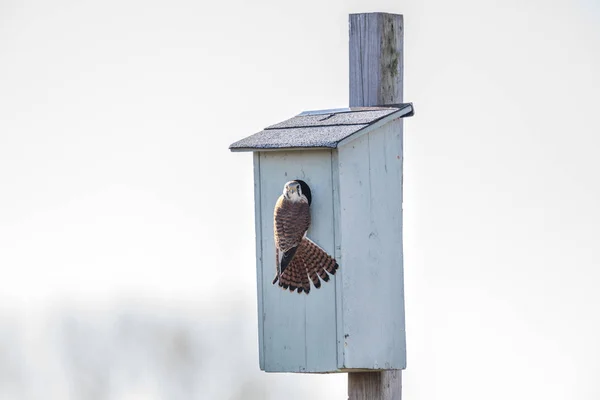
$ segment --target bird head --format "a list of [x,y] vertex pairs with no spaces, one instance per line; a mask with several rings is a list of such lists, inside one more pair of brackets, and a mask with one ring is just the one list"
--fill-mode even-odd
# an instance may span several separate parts
[[289,199],[293,201],[299,201],[304,198],[310,206],[312,199],[311,192],[309,187],[304,181],[300,180],[294,180],[286,183],[284,186],[283,194]]

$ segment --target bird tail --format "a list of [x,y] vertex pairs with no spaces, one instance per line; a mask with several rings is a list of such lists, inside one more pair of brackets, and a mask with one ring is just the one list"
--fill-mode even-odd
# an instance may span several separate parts
[[329,276],[327,273],[334,275],[339,266],[335,259],[332,257],[324,250],[311,240],[306,237],[302,241],[304,245],[304,251],[303,253],[308,275],[316,288],[320,288],[320,282],[319,277],[325,282],[329,281]]
[[339,266],[334,258],[310,239],[305,237],[300,244],[295,254],[284,271],[279,274],[273,279],[273,285],[279,280],[279,286],[292,292],[297,290],[299,294],[304,291],[307,295],[310,291],[310,280],[316,288],[320,288],[322,280],[326,282],[330,279],[328,273],[334,275]]

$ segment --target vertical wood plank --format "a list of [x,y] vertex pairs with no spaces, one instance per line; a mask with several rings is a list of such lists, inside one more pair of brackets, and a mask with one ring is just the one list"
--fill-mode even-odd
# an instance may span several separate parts
[[265,371],[285,372],[304,372],[306,368],[305,349],[305,300],[296,294],[285,292],[271,283],[276,271],[273,231],[273,209],[286,181],[291,180],[284,176],[286,167],[286,154],[278,152],[262,152],[260,161],[261,167],[261,214],[262,222],[263,272],[262,280],[263,290],[263,310],[265,366]]
[[[306,303],[306,321],[307,371],[331,371],[337,369],[337,351],[336,342],[337,338],[336,321],[336,279],[335,275],[327,282],[322,284],[320,290],[312,287],[309,295],[304,295]],[[307,235],[326,251],[333,256],[335,249],[333,194],[333,183],[331,167],[331,151],[324,150],[313,152],[319,157],[318,161],[314,160],[307,160],[310,166],[302,169],[306,174],[304,179],[311,188],[313,195],[311,209],[312,223]]]
[[385,294],[371,289],[377,288],[380,282],[371,278],[377,266],[377,254],[371,255],[376,258],[372,260],[369,248],[370,223],[370,181],[368,144],[369,136],[365,135],[339,149],[340,206],[342,213],[340,228],[342,235],[342,262],[340,269],[345,269],[342,276],[343,345],[342,368],[376,368],[372,360],[386,357],[379,345],[384,338],[379,334],[374,337],[369,335],[372,329],[377,329],[377,325],[367,327],[365,318],[380,320],[387,317],[378,312],[377,304]]
[[350,14],[350,43],[349,54],[350,106],[369,106],[400,103],[403,97],[403,15],[381,13]]
[[384,318],[379,321],[365,321],[376,325],[382,332],[386,332],[384,351],[392,361],[388,364],[379,367],[402,369],[406,367],[405,323],[404,310],[403,241],[402,230],[403,217],[402,212],[402,185],[403,143],[402,120],[400,119],[386,124],[369,136],[369,154],[371,206],[370,214],[371,224],[371,231],[369,243],[370,252],[379,256],[374,278],[378,281],[380,290],[387,298],[377,303],[379,311]]
[[[339,151],[333,150],[331,159],[332,167],[333,199],[334,217],[334,233],[335,257],[339,265],[343,266],[344,264],[342,257],[341,245],[342,241],[341,218],[340,188],[339,165]],[[343,302],[342,298],[343,288],[343,280],[344,268],[340,267],[337,272],[335,281],[336,293],[336,318],[337,352],[337,368],[342,370],[344,361],[344,340],[343,317]]]
[[402,384],[400,371],[391,370],[379,373],[367,372],[361,372],[353,373],[353,379],[348,381],[348,386],[349,400],[371,400],[375,399],[382,400],[397,400],[401,399],[401,394]]
[[[349,82],[350,106],[368,106],[401,103],[403,99],[403,41],[404,27],[403,16],[383,13],[350,14]],[[349,399],[401,399],[401,371],[388,370],[380,372],[366,373],[349,373],[348,378]],[[392,388],[387,397],[382,397],[387,394],[376,388]],[[403,302],[396,307],[402,307],[402,329],[404,329]],[[352,322],[344,322],[344,329],[352,326]],[[400,188],[400,197],[397,202],[402,206],[402,193]],[[376,385],[364,385],[371,381],[380,382]],[[398,283],[403,293],[403,278]],[[344,298],[344,307],[349,309],[353,305],[347,305]],[[400,163],[400,175],[403,167]],[[339,184],[345,191],[345,185]],[[373,193],[384,194],[386,191]],[[348,354],[350,361],[353,354]],[[402,152],[402,148],[394,150]],[[344,165],[340,159],[340,166]],[[360,388],[366,389],[361,392]]]
[[264,371],[264,341],[263,336],[264,330],[263,317],[264,313],[263,306],[263,262],[262,239],[261,197],[260,162],[260,152],[253,152],[254,179],[254,193],[255,215],[256,266],[257,272],[257,295],[258,329],[259,351],[259,368]]

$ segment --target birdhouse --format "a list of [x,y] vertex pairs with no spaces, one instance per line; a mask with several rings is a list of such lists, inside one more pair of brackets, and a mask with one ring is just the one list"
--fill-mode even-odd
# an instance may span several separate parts
[[[230,151],[252,151],[254,155],[256,250],[260,369],[269,372],[294,372],[315,373],[346,372],[358,370],[404,369],[406,365],[402,234],[403,118],[413,114],[412,104],[400,104],[391,106],[352,108],[305,112],[232,144]],[[281,254],[277,255],[274,233],[274,210],[286,184],[291,181],[302,181],[310,190],[310,224],[306,236],[335,260],[339,266],[334,274],[326,272],[318,289],[310,276],[310,292],[287,287],[276,280]],[[307,189],[291,188],[304,193]]]

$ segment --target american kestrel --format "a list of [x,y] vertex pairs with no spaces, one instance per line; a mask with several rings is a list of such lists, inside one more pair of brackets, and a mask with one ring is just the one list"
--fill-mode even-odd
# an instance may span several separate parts
[[303,180],[296,180],[285,183],[283,193],[279,198],[274,209],[274,234],[276,254],[276,275],[273,284],[279,281],[279,287],[300,293],[304,291],[307,295],[310,291],[310,279],[316,288],[320,288],[321,284],[319,277],[325,282],[329,281],[329,273],[333,275],[339,267],[335,259],[329,255],[320,247],[306,236],[311,222],[310,209],[312,198],[309,186]]

